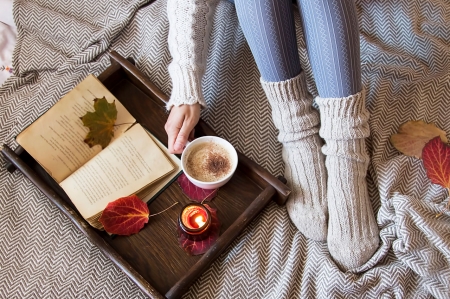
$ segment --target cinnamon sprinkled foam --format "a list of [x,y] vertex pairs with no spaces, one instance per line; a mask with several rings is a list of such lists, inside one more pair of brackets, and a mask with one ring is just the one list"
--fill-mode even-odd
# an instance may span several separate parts
[[213,182],[218,181],[227,176],[231,169],[231,159],[229,154],[225,148],[218,144],[213,142],[199,144],[191,149],[186,164],[187,170],[190,176],[197,180],[205,182]]

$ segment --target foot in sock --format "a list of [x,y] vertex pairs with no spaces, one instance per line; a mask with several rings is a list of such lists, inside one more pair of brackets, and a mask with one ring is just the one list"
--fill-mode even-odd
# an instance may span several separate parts
[[325,139],[325,144],[322,150],[326,157],[326,166],[328,173],[328,209],[329,213],[328,244],[329,250],[336,263],[344,270],[355,268],[367,262],[379,246],[379,232],[367,190],[366,176],[369,159],[365,145],[365,139],[370,133],[368,123],[369,114],[365,108],[364,90],[362,92],[343,98],[316,98],[320,111],[321,124],[320,135]]
[[312,106],[312,98],[307,91],[303,71],[298,76],[281,82],[266,82],[261,78],[262,86],[271,105],[274,124],[279,131],[278,139],[283,145],[283,159],[285,163],[285,176],[292,191],[286,205],[289,216],[298,229],[308,238],[319,241],[326,240],[327,232],[326,173],[323,154],[321,152],[322,142],[318,134],[319,114]]

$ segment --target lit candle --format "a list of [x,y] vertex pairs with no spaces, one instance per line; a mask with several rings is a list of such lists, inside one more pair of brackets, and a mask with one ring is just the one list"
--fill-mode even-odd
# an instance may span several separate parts
[[194,220],[198,227],[202,227],[206,222],[203,216],[201,215],[197,216],[196,216]]
[[184,235],[188,238],[194,240],[202,240],[208,236],[208,228],[210,227],[211,219],[211,215],[208,209],[204,205],[195,203],[191,203],[183,207],[178,220],[178,224],[179,228]]

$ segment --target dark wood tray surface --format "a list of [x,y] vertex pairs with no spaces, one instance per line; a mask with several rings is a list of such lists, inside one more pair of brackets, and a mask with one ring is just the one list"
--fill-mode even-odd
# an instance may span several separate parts
[[[149,206],[151,214],[161,211],[175,202],[180,203],[163,214],[151,217],[148,224],[137,234],[125,237],[119,236],[112,238],[107,234],[93,229],[81,218],[63,190],[56,183],[20,146],[14,154],[6,145],[2,152],[12,164],[8,167],[11,172],[17,167],[39,187],[89,238],[151,298],[163,298],[162,293],[167,298],[179,298],[226,248],[267,204],[274,197],[278,204],[284,204],[289,192],[286,186],[255,163],[240,153],[238,169],[230,182],[220,188],[217,196],[210,205],[218,209],[218,214],[221,224],[220,238],[208,252],[200,256],[189,256],[179,247],[176,230],[176,221],[182,207],[190,201],[182,192],[177,183],[173,183],[154,201]],[[111,52],[111,66],[98,77],[103,83],[142,125],[151,131],[158,139],[167,145],[167,136],[164,130],[164,125],[168,116],[164,108],[167,97],[139,71],[133,64],[116,53]],[[215,135],[209,126],[201,120],[196,128],[196,135]]]

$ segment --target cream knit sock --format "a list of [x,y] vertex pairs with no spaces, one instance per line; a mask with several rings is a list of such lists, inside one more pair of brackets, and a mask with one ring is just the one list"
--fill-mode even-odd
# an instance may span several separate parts
[[292,221],[305,236],[311,239],[321,241],[326,240],[327,230],[326,176],[324,157],[321,151],[322,142],[318,134],[319,113],[312,106],[312,98],[307,92],[303,71],[301,74],[291,79],[280,82],[266,82],[261,79],[262,86],[271,105],[273,121],[279,132],[278,139],[283,145],[282,153],[285,164],[285,176],[292,191],[287,203],[287,210]]
[[316,101],[320,108],[321,122],[320,134],[325,140],[326,145],[322,149],[326,157],[326,166],[328,173],[328,202],[329,216],[328,245],[330,253],[338,265],[344,270],[355,268],[360,266],[369,260],[378,247],[379,241],[379,231],[368,195],[366,179],[367,168],[369,163],[369,157],[366,151],[365,139],[370,133],[368,122],[369,114],[365,108],[365,102],[364,91],[344,98],[317,98]]

